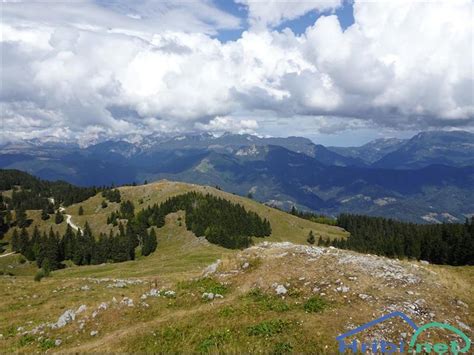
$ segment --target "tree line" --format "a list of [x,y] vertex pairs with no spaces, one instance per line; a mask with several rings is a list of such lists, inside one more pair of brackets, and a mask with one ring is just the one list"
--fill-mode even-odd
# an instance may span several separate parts
[[425,224],[417,224],[397,221],[380,217],[372,217],[360,215],[341,214],[337,220],[337,225],[350,233],[349,238],[331,241],[319,239],[318,244],[323,245],[332,245],[339,248],[344,248],[366,253],[372,253],[389,257],[404,258],[409,258],[428,261],[437,264],[462,265],[474,265],[474,218],[466,219],[465,223]]
[[271,226],[267,219],[262,219],[256,212],[248,211],[242,206],[208,194],[204,195],[197,192],[191,192],[173,197],[160,204],[155,204],[144,209],[135,214],[133,203],[126,201],[122,202],[120,210],[111,214],[106,222],[116,225],[122,219],[127,219],[130,226],[137,230],[145,230],[151,226],[162,227],[165,223],[165,217],[169,214],[181,210],[185,211],[186,228],[199,237],[205,237],[209,242],[233,249],[249,247],[252,243],[251,236],[264,237],[271,234]]
[[83,265],[100,264],[108,262],[121,262],[135,259],[135,250],[137,246],[142,245],[142,255],[146,256],[155,251],[157,244],[156,232],[153,228],[149,231],[145,230],[139,235],[130,227],[119,224],[119,230],[117,234],[111,230],[109,234],[100,233],[98,239],[94,236],[87,221],[84,229],[76,232],[68,225],[65,233],[61,236],[51,228],[49,233],[40,233],[36,225],[30,237],[26,228],[19,229],[15,228],[12,234],[11,243],[13,251],[21,253],[30,261],[36,261],[38,267],[48,271],[61,268],[63,261],[70,260],[77,265]]

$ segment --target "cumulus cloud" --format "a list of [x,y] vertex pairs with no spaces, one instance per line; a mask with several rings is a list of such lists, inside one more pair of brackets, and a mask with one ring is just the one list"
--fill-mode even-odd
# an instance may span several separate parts
[[248,8],[249,16],[249,21],[252,26],[257,28],[272,27],[276,26],[287,20],[292,20],[302,16],[311,11],[321,11],[331,10],[341,6],[343,0],[325,0],[311,1],[289,0],[269,0],[265,1],[261,0],[237,0],[237,2],[243,4]]
[[226,116],[222,117],[218,115],[206,124],[200,123],[196,123],[196,128],[210,132],[219,133],[229,132],[241,134],[255,134],[258,127],[258,124],[256,120],[250,119],[238,119],[231,117]]
[[[238,40],[223,43],[212,37],[220,28],[240,26],[238,20],[216,8],[208,1],[167,3],[144,1],[136,5],[125,2],[82,2],[68,7],[61,3],[50,5],[47,10],[33,2],[2,5],[1,41],[2,63],[0,99],[4,138],[25,138],[53,135],[64,137],[106,136],[155,131],[176,132],[199,129],[211,131],[264,132],[268,116],[294,126],[313,120],[316,130],[330,133],[350,127],[372,126],[407,129],[470,127],[474,126],[472,2],[455,0],[447,2],[386,1],[382,2],[355,1],[354,6],[354,24],[343,31],[335,14],[322,15],[301,35],[295,35],[291,30],[247,29]],[[314,10],[337,7],[339,2],[315,2],[286,12],[285,3],[275,2],[267,17],[259,15],[252,2],[249,6],[249,17],[270,26]],[[195,16],[196,5],[204,11]],[[287,131],[281,124],[281,136]]]

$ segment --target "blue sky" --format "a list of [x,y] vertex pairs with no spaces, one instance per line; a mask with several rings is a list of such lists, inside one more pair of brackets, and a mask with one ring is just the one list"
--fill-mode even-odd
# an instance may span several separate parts
[[[305,32],[307,28],[313,25],[320,16],[326,15],[334,13],[337,16],[342,28],[345,29],[354,23],[353,10],[353,0],[344,0],[343,5],[335,10],[331,10],[320,12],[316,10],[311,11],[296,19],[285,21],[276,27],[275,30],[280,31],[286,28],[291,29],[293,33],[299,35]],[[238,40],[241,36],[243,31],[249,30],[249,25],[247,20],[248,16],[248,11],[246,7],[229,0],[214,0],[217,7],[241,19],[242,27],[237,29],[220,30],[215,37],[224,42]]]

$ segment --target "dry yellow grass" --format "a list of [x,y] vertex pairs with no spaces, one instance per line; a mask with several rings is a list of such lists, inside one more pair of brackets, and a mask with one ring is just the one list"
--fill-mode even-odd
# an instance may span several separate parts
[[[408,312],[408,307],[420,299],[424,300],[420,306],[424,313],[411,316],[420,325],[430,312],[437,321],[461,322],[473,328],[474,320],[471,310],[474,305],[474,267],[426,266],[416,262],[398,261],[369,256],[367,264],[357,264],[361,254],[325,248],[323,255],[309,255],[299,249],[280,247],[239,251],[228,250],[194,237],[178,219],[184,214],[180,212],[168,216],[164,227],[158,230],[158,248],[152,255],[129,262],[79,267],[75,266],[56,271],[39,283],[31,280],[35,267],[28,263],[20,264],[18,255],[13,255],[0,259],[0,269],[9,270],[17,276],[0,276],[0,335],[0,348],[6,352],[56,351],[61,352],[208,352],[283,352],[334,353],[336,346],[335,336],[354,326],[362,324],[388,312],[390,307]],[[239,203],[269,219],[274,230],[271,236],[260,241],[290,241],[297,244],[306,244],[306,237],[310,230],[325,237],[342,237],[346,234],[338,228],[310,222],[259,204],[254,201],[207,187],[163,181],[145,186],[120,188],[123,198],[132,200],[138,209],[160,202],[171,196],[193,190],[211,193]],[[102,197],[96,196],[83,202],[84,216],[78,216],[79,205],[70,206],[66,212],[72,215],[74,223],[82,225],[87,219],[95,232],[106,231],[109,227],[104,225],[106,217],[118,204],[111,204],[105,209],[100,208]],[[81,305],[87,305],[87,310],[63,328],[55,330],[45,328],[44,334],[26,335],[21,334],[45,322],[55,322],[66,309],[76,309]],[[420,283],[409,284],[403,278],[398,280],[382,279],[378,273],[384,267],[391,268],[394,263],[405,272],[420,277]],[[226,289],[223,300],[205,301],[201,296],[209,283]],[[328,305],[319,313],[308,313],[303,306],[313,294],[322,298]],[[198,282],[205,267],[218,259],[222,260],[216,275],[207,283]],[[141,295],[154,288],[176,291],[176,298],[151,297],[141,301]],[[113,280],[98,282],[100,278],[138,279],[141,283],[123,288],[109,288]],[[395,321],[381,330],[390,335],[408,331],[404,324]],[[30,213],[44,230],[66,226],[38,220],[35,212]],[[284,299],[276,296],[274,284],[283,284],[289,290]],[[124,296],[134,300],[134,307],[119,305]],[[102,302],[107,302],[108,308],[92,316]],[[355,262],[339,263],[342,257],[354,257]],[[341,284],[350,288],[344,293],[335,290]],[[255,296],[251,291],[258,288],[264,296]],[[362,300],[359,294],[368,294],[370,299]],[[54,346],[54,340],[61,340],[60,346]],[[379,262],[381,269],[371,270]],[[98,331],[97,335],[91,336],[91,331]],[[79,327],[84,319],[84,328]]]

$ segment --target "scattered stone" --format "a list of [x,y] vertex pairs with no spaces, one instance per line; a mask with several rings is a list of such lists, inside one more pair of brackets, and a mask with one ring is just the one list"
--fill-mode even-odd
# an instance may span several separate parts
[[95,330],[90,332],[90,336],[96,336],[98,333],[99,332]]
[[170,298],[175,298],[176,296],[176,295],[175,291],[167,290],[169,291],[165,291],[164,294],[164,296]]
[[470,331],[471,329],[468,325],[460,321],[457,321],[457,323],[459,326],[460,327],[466,330]]
[[412,291],[407,291],[405,292],[409,295],[414,295],[414,292]]
[[429,262],[425,260],[420,260],[420,263],[425,265],[429,265]]
[[214,297],[217,298],[222,298],[220,299],[224,298],[223,295],[219,294],[215,294]]
[[89,291],[90,289],[91,288],[87,285],[83,286],[80,288],[82,291]]
[[98,310],[107,310],[108,306],[108,303],[104,302],[103,302],[99,305]]
[[286,287],[280,284],[276,286],[275,291],[277,294],[278,295],[283,295],[287,294],[288,291]]
[[76,312],[74,313],[79,314],[87,310],[87,306],[85,305],[81,305],[76,311]]
[[312,291],[314,292],[312,293],[317,293],[321,290],[320,289],[319,287],[314,287]]
[[215,297],[214,293],[210,292],[210,293],[205,292],[202,294],[202,298],[205,299],[209,300],[213,300]]
[[462,306],[463,307],[468,308],[468,305],[462,301],[461,300],[457,300],[456,303],[458,306]]
[[127,285],[127,283],[123,281],[118,281],[116,282],[108,285],[107,288],[125,288]]
[[242,265],[242,269],[246,269],[249,268],[250,264],[247,262],[246,262]]
[[336,291],[340,292],[345,293],[349,292],[349,287],[345,286],[340,286],[336,288]]
[[98,314],[99,312],[98,311],[94,311],[92,314],[92,318],[95,318]]
[[129,307],[134,307],[134,304],[133,299],[127,298],[129,297],[124,297],[120,303],[123,305],[125,305]]
[[203,275],[206,276],[216,273],[217,269],[221,263],[222,262],[221,259],[217,259],[214,263],[206,267],[203,272]]
[[62,340],[60,339],[56,339],[55,342],[55,346],[60,346],[62,344]]
[[370,298],[370,296],[366,294],[359,294],[358,297],[363,300],[365,300],[369,298]]
[[72,310],[67,310],[59,317],[57,322],[51,325],[51,328],[54,329],[62,328],[63,327],[69,323],[75,320],[75,316],[76,316],[75,312]]

